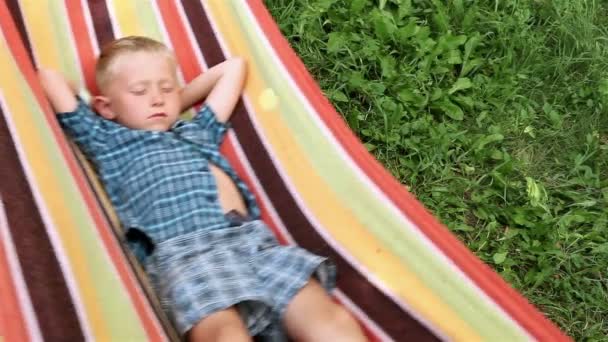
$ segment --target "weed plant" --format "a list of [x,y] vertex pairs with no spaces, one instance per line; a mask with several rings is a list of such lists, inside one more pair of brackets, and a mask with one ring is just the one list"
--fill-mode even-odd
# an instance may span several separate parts
[[571,336],[578,340],[599,340],[607,337],[608,333],[608,2],[595,0],[265,0],[280,27],[334,105],[371,152],[480,258],[490,265]]

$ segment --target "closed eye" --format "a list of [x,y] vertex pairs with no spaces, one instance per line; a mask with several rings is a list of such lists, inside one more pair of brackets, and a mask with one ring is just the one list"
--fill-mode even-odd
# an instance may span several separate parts
[[141,96],[146,94],[146,89],[134,89],[136,90],[131,90],[131,93],[137,96]]
[[161,92],[167,93],[171,93],[174,89],[174,87],[164,87],[160,89],[163,91]]

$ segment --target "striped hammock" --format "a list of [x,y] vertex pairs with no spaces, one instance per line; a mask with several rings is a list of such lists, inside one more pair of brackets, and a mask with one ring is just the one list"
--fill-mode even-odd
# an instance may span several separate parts
[[423,206],[370,155],[331,106],[279,30],[260,0],[0,0],[0,341],[49,340],[154,341],[179,339],[159,308],[146,278],[123,242],[119,223],[90,165],[62,133],[37,80],[35,66],[51,67],[95,91],[93,68],[100,45],[125,35],[145,35],[164,42],[175,51],[184,82],[230,56],[244,56],[251,67],[243,96],[232,119],[233,128],[222,149],[259,200],[264,219],[283,243],[295,244],[333,259],[339,267],[338,287],[333,298],[351,311],[372,341],[409,340],[515,341],[528,340],[561,341],[569,339],[444,228]]

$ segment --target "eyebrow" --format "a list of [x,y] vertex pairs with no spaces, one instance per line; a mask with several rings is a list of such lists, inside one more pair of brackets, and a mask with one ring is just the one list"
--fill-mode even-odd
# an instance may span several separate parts
[[[149,80],[144,80],[140,81],[136,81],[128,84],[127,86],[129,87],[133,87],[137,86],[142,85],[146,86],[155,82],[153,82]],[[173,80],[169,79],[162,79],[158,81],[158,83],[163,84],[171,84],[175,83]]]

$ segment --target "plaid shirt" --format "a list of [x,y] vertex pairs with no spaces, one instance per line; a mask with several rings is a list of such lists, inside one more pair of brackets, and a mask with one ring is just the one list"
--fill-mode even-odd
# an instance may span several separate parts
[[[218,193],[215,180],[209,169],[209,161],[222,169],[235,183],[242,195],[248,208],[251,219],[259,219],[260,213],[253,194],[218,150],[229,125],[218,122],[211,108],[204,106],[191,121],[178,120],[169,131],[161,132],[130,129],[98,116],[79,98],[76,111],[58,114],[61,125],[94,164],[120,220],[126,229],[136,228],[154,244],[199,229],[216,229],[230,226],[218,201]],[[142,260],[141,250],[135,249],[136,254]]]

